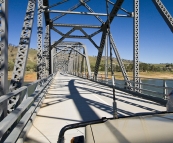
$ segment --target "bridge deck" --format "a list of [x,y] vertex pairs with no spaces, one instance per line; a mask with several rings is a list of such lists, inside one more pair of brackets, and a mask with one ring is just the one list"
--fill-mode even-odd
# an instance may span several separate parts
[[[49,89],[43,104],[40,109],[26,138],[26,142],[33,142],[37,143],[39,142],[43,143],[48,143],[50,142],[55,143],[58,137],[60,129],[66,125],[83,121],[92,120],[97,119],[103,117],[112,117],[111,113],[112,111],[112,92],[111,88],[98,84],[94,82],[83,79],[73,76],[66,74],[62,74],[58,73],[54,78],[53,82]],[[116,94],[118,110],[118,114],[123,116],[132,115],[139,112],[145,112],[166,111],[165,107],[151,101],[135,97],[126,93],[116,90]],[[69,140],[74,136],[84,134],[84,128],[79,128],[81,129],[76,129],[66,132],[66,142],[70,142]]]

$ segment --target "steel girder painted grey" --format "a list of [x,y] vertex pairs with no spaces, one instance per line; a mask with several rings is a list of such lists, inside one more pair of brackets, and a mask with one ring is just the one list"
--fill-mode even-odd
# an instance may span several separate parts
[[85,55],[87,55],[85,57],[87,65],[88,70],[88,74],[90,78],[91,76],[91,71],[90,64],[88,56],[88,52],[86,46],[84,45],[83,47],[85,51]]
[[64,40],[66,36],[68,36],[73,32],[75,31],[75,28],[73,28],[69,31],[62,37],[51,46],[51,50],[53,48],[55,48],[55,46]]
[[66,27],[77,27],[82,28],[80,27],[85,28],[99,28],[100,30],[101,26],[95,25],[87,25],[73,24],[65,24],[57,23],[53,23],[53,26],[57,26]]
[[97,45],[87,33],[81,28],[80,29],[80,30],[90,41],[98,50],[99,47]]
[[45,31],[44,45],[43,58],[44,62],[43,60],[43,69],[44,75],[45,77],[49,75],[49,33],[50,29],[49,31],[49,25],[47,25]]
[[[48,65],[49,69],[48,67],[49,71],[49,75],[50,74],[52,73],[51,69],[52,71],[52,67],[50,66],[52,66],[51,61],[51,51],[50,47],[51,43],[50,45],[51,38],[50,31],[50,26],[49,29],[49,51],[47,52],[49,52],[48,56],[49,54],[49,58],[48,61],[49,59]],[[44,14],[46,26],[50,24],[50,17],[49,13],[46,12],[46,10],[45,8]],[[43,0],[43,6],[49,8],[49,0]]]
[[54,47],[51,51],[51,59],[50,57],[51,63],[51,71],[53,75],[54,72],[54,60],[53,56],[56,52],[55,48]]
[[[72,11],[76,9],[82,5],[83,4],[79,3],[74,6],[68,9],[68,11]],[[55,21],[62,17],[66,15],[66,13],[62,13],[64,14],[59,15],[51,20],[51,21]],[[84,2],[87,2],[91,0],[89,0],[84,0]]]
[[3,95],[7,93],[8,91],[8,0],[4,0],[4,1],[1,0],[0,3],[1,4],[0,7],[1,11],[0,12],[1,17],[0,34],[0,64],[0,89],[1,95]]
[[140,89],[139,84],[140,86],[139,73],[139,0],[134,0],[134,25],[133,23],[134,27],[134,33],[133,37],[134,35],[133,47],[134,45],[133,50],[133,66],[134,64],[133,69],[134,67],[133,74],[133,81],[134,89],[132,89],[136,92],[139,92],[139,87]]
[[37,79],[42,79],[43,75],[43,62],[42,47],[43,42],[42,44],[42,42],[43,38],[42,40],[43,34],[43,15],[42,11],[44,10],[42,10],[43,4],[43,0],[38,0],[38,10],[37,17],[38,15],[37,20]]
[[63,0],[61,1],[56,3],[50,6],[45,6],[44,9],[49,9],[53,7],[57,6],[64,3],[68,1],[69,0]]
[[129,87],[130,90],[132,86],[128,77],[127,74],[125,67],[120,57],[119,53],[117,49],[113,38],[111,34],[110,37],[110,39],[111,45],[117,58],[117,62],[119,63],[122,73],[123,76],[127,86]]
[[167,24],[172,32],[173,32],[173,18],[169,12],[161,1],[162,0],[153,0],[153,2],[155,5],[157,9]]
[[105,45],[105,76],[107,82],[108,74],[108,33],[106,34]]
[[99,50],[98,48],[98,53],[95,66],[94,74],[95,78],[97,78],[97,74],[98,74],[99,67],[101,60],[102,56],[105,43],[106,37],[106,31],[108,30],[104,29],[102,33],[102,35]]
[[[102,56],[105,43],[106,36],[108,23],[108,19],[105,24],[102,25],[102,29],[103,29],[101,40],[99,49],[98,50],[98,54],[95,66],[95,69],[94,74],[95,78],[97,78],[97,74],[98,74],[99,67],[101,60]],[[124,1],[125,0],[117,0],[116,3],[115,3],[113,8],[110,14],[110,24],[113,20],[113,19],[116,15],[121,6]]]
[[10,85],[10,91],[12,91],[22,86],[24,78],[25,73],[25,69],[28,56],[28,54],[30,43],[31,36],[33,23],[34,19],[34,14],[36,2],[35,0],[28,0],[28,4],[26,12],[26,16],[25,17],[23,26],[22,31],[20,38],[18,50],[17,56],[15,62],[13,73]]
[[[83,6],[84,5],[91,13],[95,13],[85,2],[81,2]],[[104,21],[97,15],[93,15],[103,24],[104,24]]]
[[59,13],[72,14],[86,15],[102,16],[107,16],[107,14],[103,13],[97,13],[83,12],[69,11],[55,10],[49,10],[46,12],[53,13]]

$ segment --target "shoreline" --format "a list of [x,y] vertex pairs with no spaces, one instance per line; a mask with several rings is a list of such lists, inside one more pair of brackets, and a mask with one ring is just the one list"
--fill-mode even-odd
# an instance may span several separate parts
[[[173,72],[140,72],[139,75],[139,77],[144,78],[160,79],[168,79],[173,80]],[[37,80],[37,72],[33,72],[27,71],[25,73],[24,82],[32,82]],[[114,74],[116,79],[123,80],[123,77],[121,72],[115,72]],[[130,80],[132,80],[133,76],[133,72],[127,72],[128,77],[129,75]],[[8,80],[11,80],[12,75],[12,71],[8,71]],[[104,72],[100,72],[99,75],[102,75],[103,79],[105,74]],[[111,78],[110,73],[109,71],[108,75],[109,73],[109,78]]]

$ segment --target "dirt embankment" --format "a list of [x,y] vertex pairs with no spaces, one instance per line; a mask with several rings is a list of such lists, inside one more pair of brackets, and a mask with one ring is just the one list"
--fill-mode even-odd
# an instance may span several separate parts
[[[37,73],[35,72],[30,72],[26,71],[25,74],[24,81],[27,82],[32,82],[36,80],[37,80]],[[8,80],[11,80],[12,76],[12,71],[9,71],[8,74]]]

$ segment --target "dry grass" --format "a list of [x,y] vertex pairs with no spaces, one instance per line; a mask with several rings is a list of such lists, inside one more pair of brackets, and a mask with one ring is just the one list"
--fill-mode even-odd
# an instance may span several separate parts
[[[164,79],[173,79],[173,72],[140,72],[139,77],[147,78],[151,78]],[[116,79],[118,79],[122,80],[123,78],[122,73],[120,72],[115,72],[114,74]],[[128,72],[127,74],[130,78],[131,80],[133,77],[133,73],[132,72]],[[102,76],[104,79],[105,74],[104,76],[104,72],[100,72],[99,74],[101,74],[98,76]],[[111,78],[111,74],[109,71],[109,75],[108,78]]]

